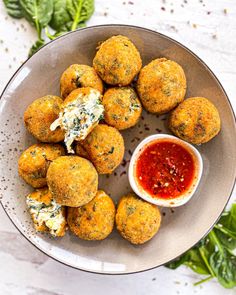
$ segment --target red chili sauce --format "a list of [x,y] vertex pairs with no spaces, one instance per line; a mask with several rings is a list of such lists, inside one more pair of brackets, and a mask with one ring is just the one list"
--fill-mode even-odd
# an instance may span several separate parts
[[170,141],[164,140],[162,141],[157,141],[149,145],[142,151],[137,160],[136,165],[136,177],[140,186],[153,197],[156,197],[166,199],[175,198],[184,193],[190,186],[193,180],[195,170],[195,166],[193,158],[189,151],[181,145]]

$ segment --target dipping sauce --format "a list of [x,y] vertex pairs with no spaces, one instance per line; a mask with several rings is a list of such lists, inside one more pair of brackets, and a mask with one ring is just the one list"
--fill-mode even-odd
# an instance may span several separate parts
[[192,183],[195,173],[195,165],[194,160],[190,152],[184,147],[174,142],[166,140],[158,141],[148,144],[141,153],[136,161],[135,176],[137,182],[148,194],[154,198],[172,199],[178,197],[186,191],[188,190]]

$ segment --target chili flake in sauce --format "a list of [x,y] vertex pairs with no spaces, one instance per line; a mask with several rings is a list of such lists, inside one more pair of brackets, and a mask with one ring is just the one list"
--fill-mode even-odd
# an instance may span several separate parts
[[195,164],[192,156],[188,150],[182,146],[174,142],[165,140],[163,141],[157,141],[149,145],[142,151],[137,160],[136,165],[136,177],[140,186],[153,197],[164,198],[164,199],[175,198],[184,193],[190,186],[193,180],[195,169]]

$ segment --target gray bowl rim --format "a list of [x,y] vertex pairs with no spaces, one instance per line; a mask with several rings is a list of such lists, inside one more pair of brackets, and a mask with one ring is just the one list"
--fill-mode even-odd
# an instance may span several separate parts
[[[226,97],[234,119],[234,127],[236,131],[236,116],[233,109],[232,105],[226,92],[219,80],[213,72],[205,63],[205,62],[192,51],[184,45],[178,41],[166,35],[153,30],[138,26],[133,25],[117,24],[106,24],[104,25],[96,25],[71,31],[47,43],[40,48],[33,56],[37,55],[38,52],[42,50],[53,42],[57,42],[57,40],[65,38],[71,34],[75,34],[79,31],[91,30],[95,28],[111,27],[123,27],[137,29],[153,33],[165,38],[179,46],[189,53],[198,60],[215,79],[218,84]],[[127,275],[140,273],[148,271],[157,268],[173,261],[180,257],[184,252],[180,255],[172,259],[167,263],[156,266],[142,270],[125,273],[105,273],[83,269],[76,267],[61,261],[45,252],[37,245],[32,242],[17,226],[11,218],[4,207],[0,199],[1,206],[12,223],[25,239],[41,252],[56,261],[71,268],[93,274],[108,275],[115,275],[113,276],[122,275]],[[218,217],[215,221],[202,237],[199,241],[194,244],[189,248],[186,252],[196,245],[198,244],[200,240],[207,236],[208,234],[220,218],[226,207],[233,192],[236,181],[236,176],[235,178],[229,196],[222,211]],[[18,68],[7,83],[2,92],[0,96],[0,101],[11,82],[28,61],[33,57],[31,56],[25,60],[23,64]]]

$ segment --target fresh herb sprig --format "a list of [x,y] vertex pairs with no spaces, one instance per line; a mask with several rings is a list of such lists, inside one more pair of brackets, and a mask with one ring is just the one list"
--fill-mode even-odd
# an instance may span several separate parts
[[[65,33],[69,31],[72,31],[85,26],[87,21],[92,15],[94,11],[94,0],[3,0],[6,8],[7,13],[12,17],[17,18],[24,18],[29,21],[31,25],[35,27],[37,31],[38,39],[32,46],[29,52],[29,56],[33,55],[37,50],[45,44],[46,40],[43,37],[43,31],[48,39],[52,40]],[[53,35],[49,33],[49,26],[56,32]]]
[[231,210],[223,213],[219,221],[208,235],[199,242],[195,247],[188,251],[176,260],[166,265],[168,268],[175,269],[183,264],[191,268],[196,273],[207,276],[205,278],[194,284],[197,285],[213,278],[216,278],[221,285],[226,288],[232,288],[236,286],[236,257],[235,253],[236,249],[236,202],[231,206]]

